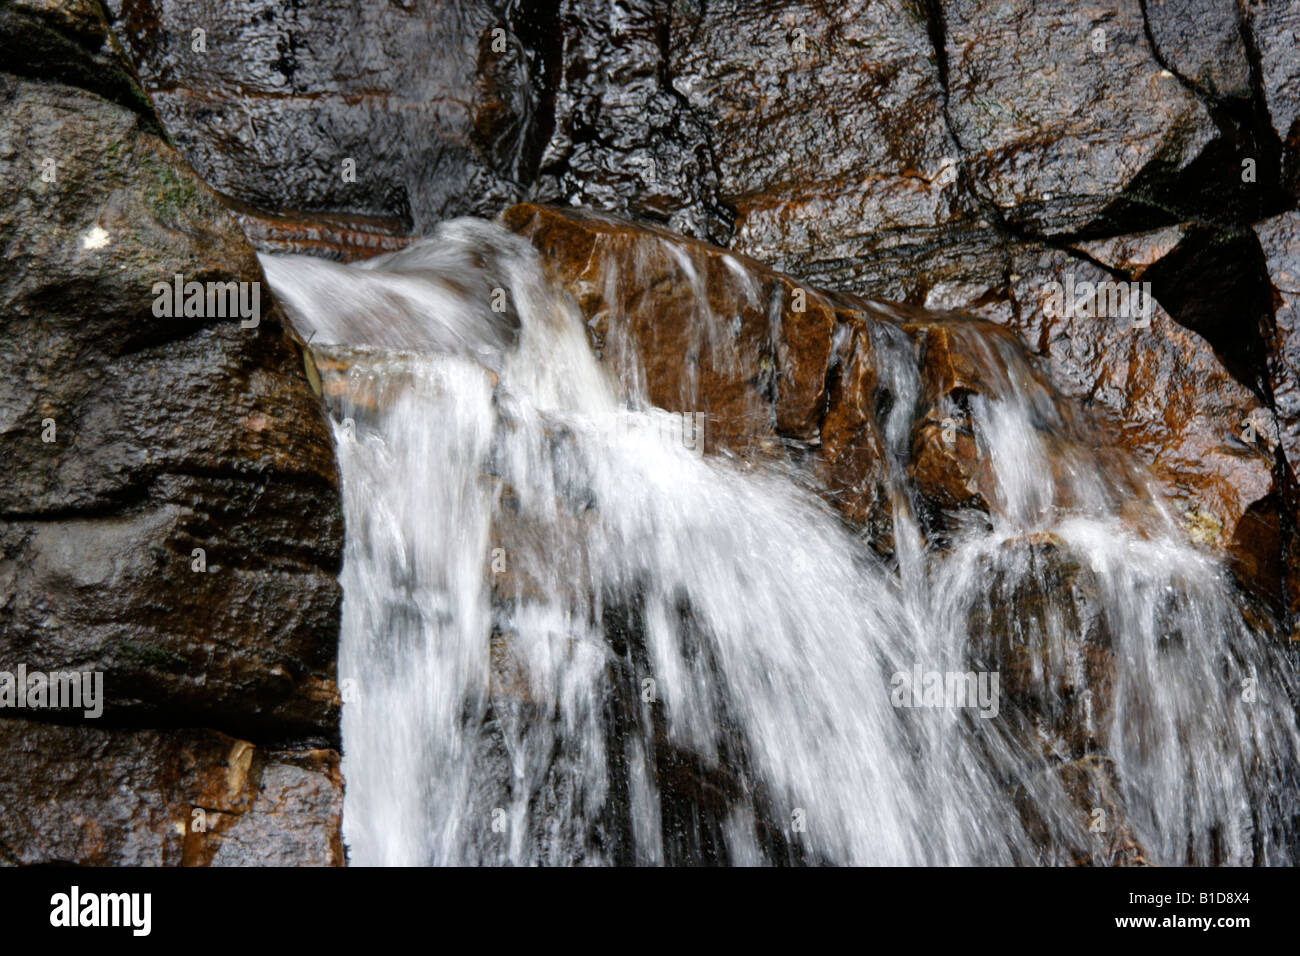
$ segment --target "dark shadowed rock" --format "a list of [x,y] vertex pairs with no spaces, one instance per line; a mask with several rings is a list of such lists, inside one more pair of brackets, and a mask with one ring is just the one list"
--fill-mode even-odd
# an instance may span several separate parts
[[231,865],[320,866],[342,865],[346,859],[339,834],[342,787],[337,752],[326,750],[268,750],[214,731],[111,730],[87,726],[74,727],[17,720],[0,720],[0,764],[23,769],[0,778],[0,863],[111,866]]
[[1268,376],[1279,425],[1279,440],[1286,490],[1283,561],[1288,609],[1292,617],[1293,641],[1295,616],[1300,613],[1300,550],[1295,519],[1296,502],[1300,500],[1300,213],[1287,213],[1258,224],[1255,228],[1266,261],[1275,309],[1268,351]]
[[[12,251],[0,272],[0,302],[6,315],[0,342],[5,369],[0,404],[6,411],[0,446],[11,473],[1,493],[3,576],[9,596],[0,612],[0,643],[8,655],[49,670],[65,663],[108,670],[111,706],[237,712],[248,718],[283,707],[298,711],[293,718],[328,733],[334,722],[329,693],[314,688],[330,681],[339,592],[335,580],[342,529],[330,433],[306,376],[304,352],[288,334],[268,292],[257,328],[242,328],[241,320],[155,317],[153,284],[174,280],[261,283],[256,259],[231,217],[170,148],[141,127],[135,114],[82,90],[3,77],[0,86],[13,134],[31,150],[0,162],[11,203],[0,213],[0,231]],[[55,181],[42,181],[31,156],[54,157]],[[194,572],[195,549],[202,549],[206,571]]]
[[532,42],[556,46],[552,129],[539,162],[539,176],[529,192],[529,199],[583,206],[669,225],[675,231],[724,243],[731,227],[729,212],[718,203],[716,161],[708,128],[682,94],[671,72],[670,45],[675,5],[664,0],[623,0],[615,7],[586,0],[563,0],[548,31],[531,35]]
[[1258,224],[1255,228],[1266,260],[1274,301],[1274,337],[1269,350],[1269,381],[1277,413],[1282,449],[1292,480],[1300,485],[1300,213],[1287,213]]
[[1006,719],[1014,724],[1023,723],[1022,733],[1055,759],[1075,759],[1103,747],[1112,711],[1111,697],[1115,666],[1101,592],[1094,573],[1069,552],[1064,543],[1050,533],[1006,542],[984,562],[988,590],[976,598],[971,608],[969,627],[972,666],[999,673]]

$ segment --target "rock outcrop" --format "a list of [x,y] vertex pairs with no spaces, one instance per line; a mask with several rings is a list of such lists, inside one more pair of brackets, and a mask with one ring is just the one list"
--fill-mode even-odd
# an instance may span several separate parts
[[[336,771],[339,703],[335,675],[342,523],[331,435],[309,359],[263,284],[255,254],[227,209],[161,135],[96,3],[14,0],[0,9],[0,35],[8,52],[0,78],[0,178],[7,198],[0,215],[4,262],[0,267],[0,446],[8,476],[0,492],[0,671],[103,673],[103,715],[92,721],[61,711],[56,723],[36,723],[51,711],[7,711],[0,715],[0,743],[11,769],[0,807],[7,822],[0,856],[18,862],[342,862],[337,836],[341,782]],[[176,789],[177,774],[223,775],[240,762],[228,753],[272,747],[254,775],[229,791],[230,813],[247,813],[228,849],[180,851],[184,799],[202,802],[204,790]],[[300,774],[312,792],[310,833],[298,832],[306,817],[269,812],[300,786],[285,775]],[[202,304],[172,316],[174,283],[203,283]],[[93,779],[69,780],[94,765],[104,788],[66,821],[54,809],[96,789]],[[236,297],[218,301],[206,293],[209,283],[230,283]]]

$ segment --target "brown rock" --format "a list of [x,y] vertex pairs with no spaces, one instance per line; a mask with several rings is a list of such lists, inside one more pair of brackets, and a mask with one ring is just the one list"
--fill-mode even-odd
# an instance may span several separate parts
[[232,201],[230,205],[236,209],[238,222],[251,243],[261,252],[311,255],[342,262],[352,262],[403,248],[414,240],[397,220],[363,216],[311,215],[272,215],[260,213]]
[[549,276],[572,294],[588,326],[597,354],[627,382],[637,383],[651,403],[667,410],[707,414],[706,449],[738,449],[780,436],[806,442],[816,438],[830,353],[834,308],[824,295],[733,253],[649,227],[621,223],[592,215],[526,204],[507,210],[502,221],[537,246]]
[[848,336],[837,354],[825,400],[825,413],[821,426],[821,444],[815,459],[815,467],[825,494],[850,523],[865,528],[873,547],[885,555],[893,552],[892,504],[889,491],[888,468],[878,406],[882,391],[873,332],[877,331],[874,321],[863,312],[841,310],[837,316]]
[[1140,279],[1149,267],[1171,252],[1184,237],[1186,230],[1181,224],[1140,233],[1114,236],[1101,239],[1072,243],[1072,248],[1083,253],[1105,268],[1125,273],[1132,279]]
[[0,764],[24,769],[0,778],[0,860],[10,864],[119,866],[224,865],[337,866],[346,862],[340,833],[342,784],[336,752],[327,750],[271,750],[210,730],[124,730],[0,719]]

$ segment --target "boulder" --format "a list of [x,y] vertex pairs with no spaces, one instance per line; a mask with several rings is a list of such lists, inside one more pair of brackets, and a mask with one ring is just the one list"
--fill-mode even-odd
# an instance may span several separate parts
[[1058,251],[1031,252],[1017,261],[1011,289],[1014,313],[1000,318],[1025,343],[1057,390],[1090,408],[1097,419],[1112,426],[1115,442],[1149,468],[1191,535],[1230,555],[1249,588],[1270,599],[1277,599],[1277,518],[1273,465],[1277,434],[1273,414],[1256,395],[1229,374],[1204,338],[1174,322],[1156,301],[1145,329],[1133,317],[1053,313],[1049,280],[1064,284],[1068,276],[1080,290],[1084,284],[1123,281],[1095,266]]
[[904,299],[922,271],[943,274],[965,259],[982,260],[993,230],[977,213],[961,179],[962,155],[945,122],[941,66],[930,39],[930,24],[918,5],[854,0],[844,3],[723,1],[679,8],[672,16],[670,74],[673,85],[704,124],[716,160],[718,198],[736,213],[731,248],[821,286]]
[[1167,68],[1209,97],[1248,100],[1252,95],[1249,54],[1243,39],[1240,16],[1236,0],[1146,0],[1143,7],[1156,55]]
[[573,294],[598,355],[653,404],[668,410],[707,414],[706,448],[733,449],[784,439],[807,443],[817,437],[835,322],[834,305],[825,295],[736,254],[651,227],[619,222],[605,217],[524,203],[502,214],[505,225],[529,239],[539,251],[547,276]]

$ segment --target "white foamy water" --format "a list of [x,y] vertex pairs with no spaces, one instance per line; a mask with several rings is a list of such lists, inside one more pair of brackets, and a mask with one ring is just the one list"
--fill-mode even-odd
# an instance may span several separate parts
[[[644,406],[635,369],[615,381],[597,364],[573,306],[546,285],[530,246],[491,223],[459,219],[408,249],[351,268],[294,256],[262,256],[269,283],[317,352],[335,416],[347,528],[339,676],[350,696],[344,708],[345,841],[359,864],[764,863],[967,864],[1113,862],[1138,853],[1149,862],[1284,863],[1298,750],[1287,665],[1242,620],[1221,567],[1185,543],[1137,475],[1101,467],[1014,349],[971,328],[959,336],[995,382],[991,395],[971,399],[970,426],[998,481],[995,515],[957,534],[946,553],[926,552],[904,467],[920,387],[911,342],[896,326],[880,326],[880,373],[896,398],[883,429],[893,452],[896,560],[887,566],[791,469],[701,453],[680,415]],[[898,674],[997,672],[996,708],[897,706]],[[726,317],[705,316],[707,335],[721,336]],[[685,281],[703,281],[685,251]]]

